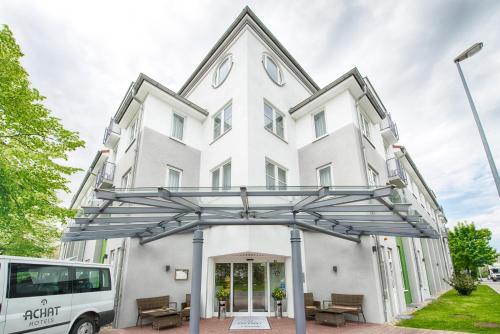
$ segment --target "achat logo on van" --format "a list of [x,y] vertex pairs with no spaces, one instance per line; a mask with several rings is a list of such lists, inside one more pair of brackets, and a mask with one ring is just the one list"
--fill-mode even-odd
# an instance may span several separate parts
[[[39,308],[32,310],[26,310],[23,316],[25,321],[30,320],[44,318],[56,316],[58,315],[59,308],[61,308],[61,306],[57,306],[53,307],[47,307]],[[47,300],[42,298],[41,302],[42,306],[47,304]]]

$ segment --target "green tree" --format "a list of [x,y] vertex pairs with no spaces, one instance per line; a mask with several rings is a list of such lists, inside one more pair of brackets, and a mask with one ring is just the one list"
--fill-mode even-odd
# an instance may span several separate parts
[[496,255],[496,250],[488,244],[491,239],[491,231],[485,228],[481,229],[476,229],[474,223],[465,222],[459,222],[457,226],[450,232],[448,237],[449,241],[449,246],[455,271],[458,273],[465,270],[473,276],[477,278],[477,269],[486,265],[491,264],[495,261]]
[[77,133],[65,129],[58,118],[54,117],[42,103],[44,97],[35,89],[30,86],[28,74],[20,64],[20,59],[23,55],[9,28],[4,25],[0,30],[0,254],[27,256],[44,256],[52,253],[60,236],[60,226],[73,215],[73,211],[60,207],[57,192],[69,192],[67,177],[79,169],[62,165],[67,159],[67,153],[85,145]]

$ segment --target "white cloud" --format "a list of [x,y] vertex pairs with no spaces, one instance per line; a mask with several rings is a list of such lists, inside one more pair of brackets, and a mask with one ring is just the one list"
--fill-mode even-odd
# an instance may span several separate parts
[[[412,2],[390,1],[379,2],[363,1],[335,2],[305,1],[250,1],[250,6],[297,60],[322,87],[355,66],[371,79],[383,101],[397,123],[401,134],[401,141],[408,149],[428,183],[440,197],[451,224],[457,220],[472,219],[487,225],[494,231],[496,246],[500,246],[499,202],[481,144],[453,59],[461,51],[478,40],[485,43],[485,49],[462,65],[483,122],[496,161],[500,166],[500,96],[497,91],[500,80],[500,40],[497,35],[500,18],[500,3],[496,1],[426,1]],[[104,1],[52,1],[48,2],[7,0],[0,3],[0,22],[9,24],[25,54],[23,62],[31,76],[33,84],[47,96],[47,104],[66,126],[79,131],[87,143],[87,148],[71,154],[70,164],[86,170],[100,143],[105,126],[115,111],[129,84],[142,71],[174,90],[178,89],[248,1]],[[76,189],[84,174],[80,172],[71,178],[71,189]],[[65,204],[71,196],[62,195]]]

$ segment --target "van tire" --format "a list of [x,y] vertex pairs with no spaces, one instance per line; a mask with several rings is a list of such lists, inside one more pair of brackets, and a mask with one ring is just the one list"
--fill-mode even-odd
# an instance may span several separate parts
[[88,316],[84,316],[75,322],[70,332],[70,334],[96,334],[97,332],[96,320],[94,317]]

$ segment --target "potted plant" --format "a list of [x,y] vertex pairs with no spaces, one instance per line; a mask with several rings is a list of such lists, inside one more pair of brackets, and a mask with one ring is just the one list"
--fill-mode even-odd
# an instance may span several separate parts
[[[219,320],[220,318],[224,319],[225,318],[225,314],[226,304],[228,298],[230,294],[230,293],[229,289],[226,289],[222,287],[221,287],[217,290],[216,295],[217,299],[219,303]],[[224,310],[224,314],[222,316],[221,313],[222,308]]]
[[271,295],[276,302],[276,317],[281,318],[282,316],[282,300],[286,298],[286,291],[278,287],[276,287],[273,291]]

